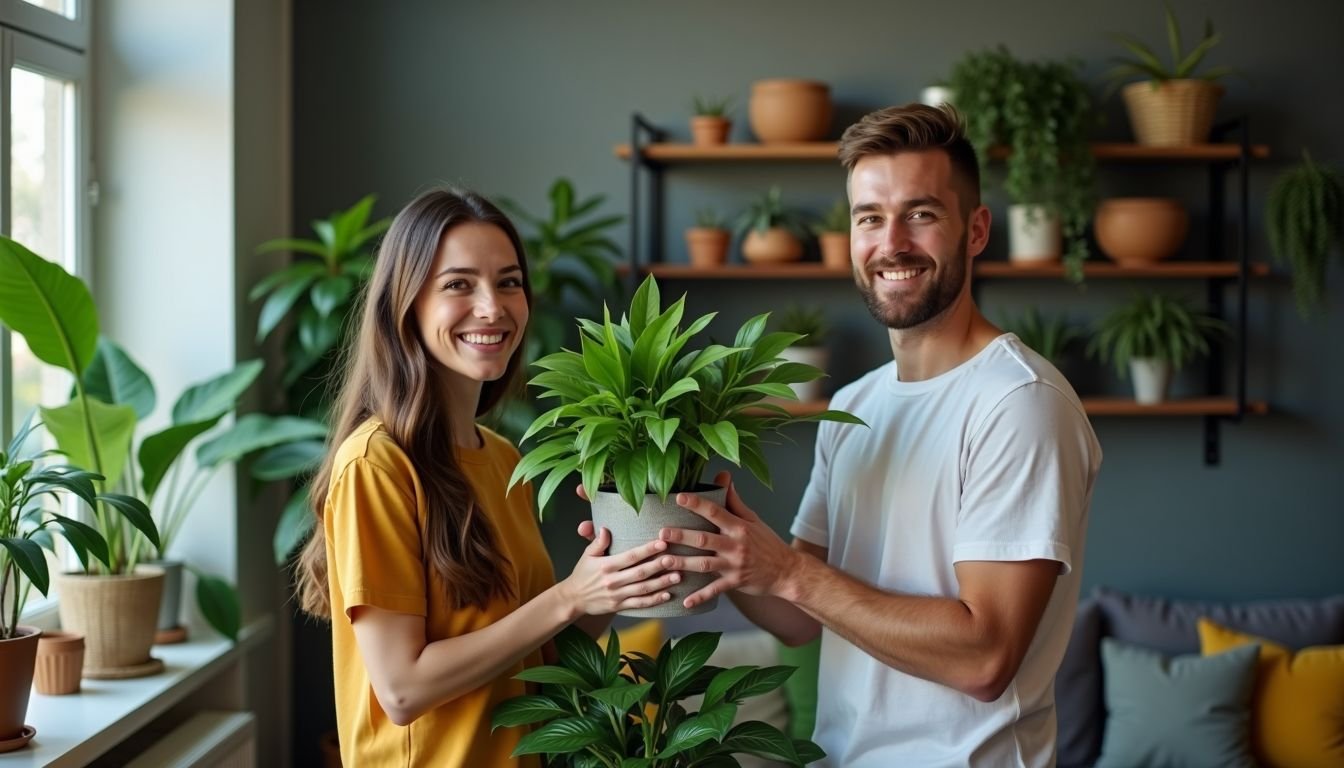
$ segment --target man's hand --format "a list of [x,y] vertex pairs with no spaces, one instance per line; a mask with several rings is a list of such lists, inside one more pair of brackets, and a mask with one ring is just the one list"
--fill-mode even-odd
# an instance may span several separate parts
[[665,569],[684,572],[718,572],[719,578],[683,600],[684,607],[691,608],[734,589],[752,595],[784,596],[785,580],[794,571],[796,559],[802,555],[777,536],[737,495],[728,472],[720,472],[713,482],[727,487],[726,508],[692,493],[679,493],[675,499],[678,504],[704,518],[719,529],[719,533],[670,528],[660,531],[661,540],[709,551],[711,555],[699,556],[665,555],[660,559]]

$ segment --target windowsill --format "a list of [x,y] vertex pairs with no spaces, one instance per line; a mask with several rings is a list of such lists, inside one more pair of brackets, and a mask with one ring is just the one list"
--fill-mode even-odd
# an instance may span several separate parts
[[164,661],[165,671],[149,677],[123,680],[82,680],[80,694],[48,696],[32,692],[26,721],[37,733],[26,748],[3,755],[4,768],[49,766],[56,768],[85,766],[115,746],[208,682],[217,674],[238,660],[273,632],[273,619],[265,615],[244,628],[236,645],[210,632],[205,637],[174,645],[155,645],[151,655]]

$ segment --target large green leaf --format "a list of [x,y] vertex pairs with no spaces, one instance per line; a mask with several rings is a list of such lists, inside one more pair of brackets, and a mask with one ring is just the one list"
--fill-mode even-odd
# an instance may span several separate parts
[[697,632],[683,637],[672,646],[665,662],[660,657],[658,682],[661,697],[669,700],[677,698],[704,665],[717,647],[721,634],[712,632]]
[[707,741],[722,739],[731,725],[737,709],[735,704],[721,703],[711,707],[705,708],[698,714],[677,725],[668,736],[666,746],[656,755],[660,759],[667,758],[690,749]]
[[593,686],[579,673],[569,668],[557,666],[537,666],[524,669],[513,677],[521,681],[572,686],[582,691],[590,690]]
[[301,296],[317,278],[320,273],[305,272],[296,275],[292,282],[281,284],[272,292],[263,305],[258,322],[257,342],[264,341],[271,331],[279,324]]
[[0,236],[0,322],[23,337],[29,348],[39,360],[81,376],[94,357],[99,331],[96,308],[87,286],[58,265],[41,258],[13,240]]
[[737,753],[744,753],[770,760],[792,764],[800,764],[799,756],[790,737],[771,725],[758,721],[748,721],[733,727],[722,740],[721,749],[726,752]]
[[727,699],[731,701],[739,701],[765,693],[780,687],[793,673],[796,667],[788,666],[773,666],[753,670],[732,686],[726,695]]
[[320,422],[293,416],[274,417],[261,414],[248,414],[239,419],[233,426],[200,445],[197,451],[197,463],[204,467],[211,467],[223,462],[232,462],[253,451],[291,441],[326,438],[328,428]]
[[304,539],[315,525],[316,519],[309,504],[309,487],[305,485],[293,493],[285,506],[277,523],[272,542],[274,559],[277,565],[284,566],[290,555]]
[[739,447],[739,437],[737,428],[730,421],[723,421],[715,423],[699,425],[699,430],[701,435],[715,452],[736,464],[740,464],[738,445]]
[[513,757],[531,754],[548,753],[568,753],[580,750],[603,739],[609,726],[598,721],[579,717],[572,717],[554,721],[521,738],[512,753]]
[[37,543],[24,538],[2,538],[0,543],[8,552],[14,562],[39,592],[45,596],[48,592],[50,579],[46,561],[41,548]]
[[319,465],[326,452],[324,440],[303,440],[277,445],[267,450],[253,462],[251,473],[254,478],[266,482],[294,477],[314,469]]
[[591,691],[585,695],[609,705],[618,712],[624,712],[641,699],[652,689],[653,683],[647,682],[636,685],[623,680],[613,686]]
[[264,366],[262,360],[249,360],[238,364],[230,371],[190,387],[180,396],[174,406],[172,416],[174,424],[184,424],[204,421],[224,415],[235,408],[239,399],[257,378]]
[[150,378],[121,347],[104,337],[99,337],[94,358],[82,377],[86,394],[109,404],[128,405],[133,408],[139,421],[145,419],[153,412],[156,402],[155,390]]
[[96,529],[84,523],[53,512],[52,517],[53,522],[61,528],[63,536],[69,543],[87,572],[88,568],[88,555],[91,554],[106,566],[111,567],[107,542]]
[[703,702],[705,707],[712,706],[723,700],[725,696],[732,687],[756,667],[748,665],[735,667],[723,670],[716,674],[705,692]]
[[564,666],[578,673],[594,688],[600,688],[608,684],[605,672],[606,663],[604,653],[597,643],[588,634],[574,626],[570,625],[561,630],[555,637],[554,641],[559,658]]
[[[42,419],[48,431],[72,464],[93,469],[106,478],[110,484],[119,480],[129,454],[133,433],[137,422],[134,409],[125,405],[110,405],[89,397],[88,412],[93,428],[94,447],[89,445],[85,425],[85,412],[81,401],[76,400],[57,408],[41,408]],[[92,457],[95,446],[101,461],[95,462]]]
[[138,455],[141,472],[141,482],[146,498],[152,498],[157,489],[173,464],[191,441],[211,428],[221,420],[222,416],[217,416],[205,421],[171,426],[142,440]]
[[161,543],[157,527],[147,506],[139,499],[129,495],[108,493],[100,495],[99,499],[105,506],[114,510],[124,519],[146,536],[156,549],[161,549]]
[[512,727],[522,725],[528,725],[545,720],[564,716],[569,712],[547,696],[535,695],[525,695],[506,700],[494,709],[491,721],[492,730],[502,727]]
[[212,627],[221,634],[236,643],[241,626],[241,608],[237,593],[233,586],[223,579],[203,572],[195,568],[190,568],[197,578],[196,591],[197,604],[203,616]]

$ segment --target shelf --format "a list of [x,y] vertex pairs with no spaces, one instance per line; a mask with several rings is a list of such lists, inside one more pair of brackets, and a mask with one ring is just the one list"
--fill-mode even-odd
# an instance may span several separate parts
[[[730,162],[795,160],[838,161],[838,142],[817,142],[762,144],[745,142],[711,146],[677,143],[652,143],[643,146],[642,153],[647,160],[663,163]],[[1124,143],[1099,142],[1092,144],[1093,155],[1099,160],[1123,162],[1234,161],[1240,157],[1241,146],[1233,143],[1205,144],[1175,147],[1153,147]],[[1268,145],[1253,145],[1249,151],[1253,159],[1267,159],[1270,155]],[[614,149],[616,157],[628,160],[631,154],[629,144],[617,144]],[[990,150],[991,158],[1001,160],[1008,155],[1006,148],[996,147]]]
[[[1235,398],[1194,398],[1173,400],[1153,405],[1142,405],[1129,398],[1108,398],[1080,398],[1086,412],[1089,416],[1237,416],[1237,404]],[[782,405],[792,416],[814,415],[829,408],[829,400],[802,402],[772,400],[772,404]],[[1246,403],[1246,414],[1265,415],[1269,411],[1267,403],[1260,400]]]
[[[752,264],[732,264],[716,267],[696,267],[685,264],[661,263],[642,267],[642,272],[663,279],[702,280],[803,279],[849,279],[853,275],[849,269],[831,269],[813,261],[787,264],[756,265]],[[1084,264],[1084,275],[1090,279],[1164,278],[1181,279],[1237,278],[1238,266],[1235,262],[1217,262],[1173,261],[1141,267],[1125,267],[1114,263],[1097,261]],[[1063,266],[1057,263],[1038,265],[1018,265],[1001,260],[974,263],[974,276],[981,278],[1006,279],[1064,278]],[[1271,274],[1267,263],[1253,263],[1248,270],[1252,276],[1263,277]]]

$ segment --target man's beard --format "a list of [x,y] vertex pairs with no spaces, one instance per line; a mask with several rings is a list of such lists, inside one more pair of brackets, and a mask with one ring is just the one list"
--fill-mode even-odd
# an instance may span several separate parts
[[896,271],[906,268],[925,268],[935,276],[920,296],[904,301],[899,299],[882,302],[873,285],[856,276],[856,283],[872,316],[886,327],[896,330],[904,330],[916,327],[939,315],[953,303],[961,292],[966,280],[967,262],[967,233],[962,234],[955,256],[944,263],[941,269],[934,269],[934,261],[926,256],[904,256],[879,259],[868,265],[872,282],[882,279],[873,273],[884,271]]

